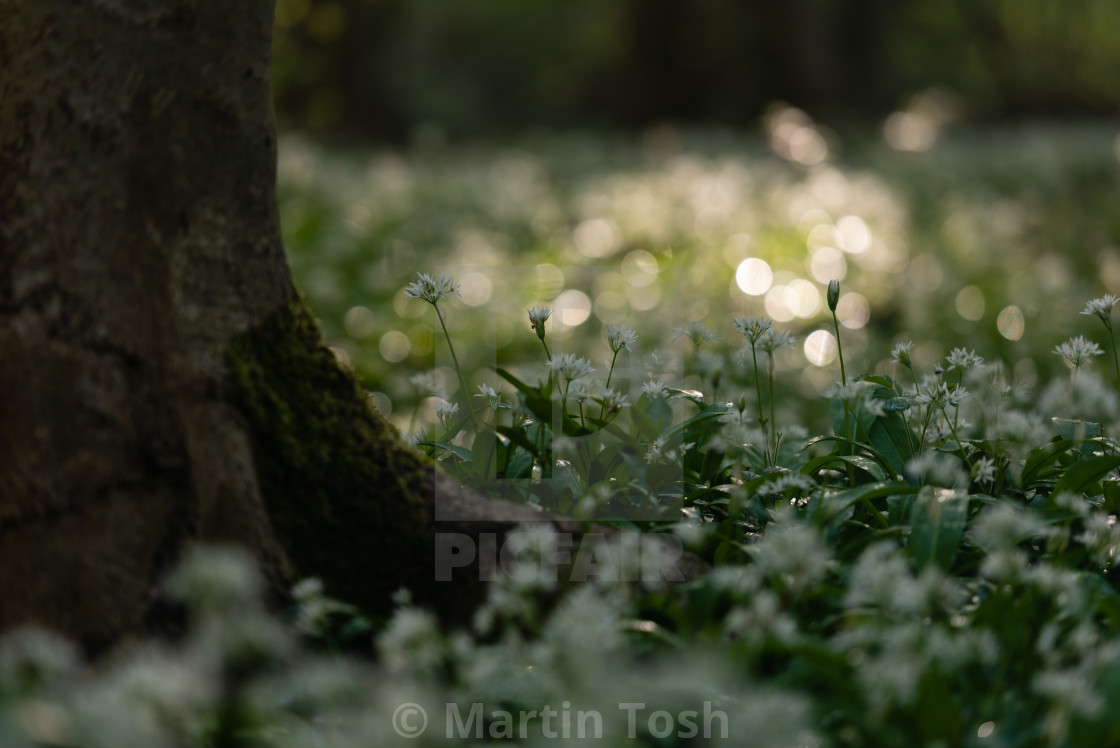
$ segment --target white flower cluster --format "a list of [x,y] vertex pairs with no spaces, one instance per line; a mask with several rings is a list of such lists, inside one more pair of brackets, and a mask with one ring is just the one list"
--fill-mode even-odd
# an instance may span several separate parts
[[410,298],[418,298],[434,305],[440,300],[452,296],[461,296],[460,286],[453,283],[453,278],[442,273],[435,277],[426,273],[420,273],[418,280],[411,283],[405,288],[405,295]]

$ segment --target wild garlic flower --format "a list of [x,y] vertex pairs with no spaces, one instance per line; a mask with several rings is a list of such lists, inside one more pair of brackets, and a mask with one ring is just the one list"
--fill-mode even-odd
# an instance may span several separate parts
[[960,405],[964,398],[970,394],[966,388],[959,386],[951,388],[944,382],[940,382],[932,390],[919,394],[914,401],[919,404],[930,404],[934,406],[943,408],[949,405],[956,407]]
[[650,443],[645,456],[645,461],[649,464],[665,463],[670,464],[674,463],[695,445],[691,443],[683,443],[677,448],[672,448],[666,449],[666,437],[660,436]]
[[450,428],[452,422],[459,409],[458,403],[450,403],[442,400],[434,404],[434,410],[437,417],[445,428]]
[[734,323],[739,332],[749,341],[752,346],[756,345],[764,333],[771,329],[772,325],[772,320],[764,317],[734,317]]
[[418,298],[434,305],[441,299],[453,296],[461,296],[460,286],[453,283],[453,278],[442,273],[434,278],[429,274],[420,272],[418,280],[411,283],[405,289],[406,296],[410,298]]
[[442,384],[440,379],[435,372],[428,371],[415,374],[410,377],[410,383],[417,388],[421,397],[434,396],[447,399],[446,390]]
[[475,397],[481,397],[487,399],[489,407],[496,410],[502,407],[503,405],[500,395],[501,391],[501,383],[499,383],[496,389],[484,383],[478,386],[479,392]]
[[865,412],[878,417],[886,416],[884,400],[874,397],[872,388],[862,381],[845,383],[835,382],[826,392],[826,396],[832,399],[844,401],[852,410]]
[[688,338],[692,343],[695,349],[705,344],[716,341],[720,338],[717,334],[701,322],[693,322],[674,331],[676,340],[682,337]]
[[893,360],[901,364],[907,368],[913,368],[911,354],[914,344],[912,341],[903,341],[896,344],[893,349],[891,355]]
[[906,466],[906,474],[925,483],[950,488],[966,488],[970,477],[964,472],[960,459],[954,456],[934,451],[929,451],[911,459]]
[[953,349],[948,357],[948,370],[959,369],[965,370],[982,365],[984,360],[973,351],[959,347]]
[[1111,330],[1111,314],[1115,305],[1120,299],[1112,294],[1105,294],[1104,296],[1087,301],[1085,309],[1080,313],[1084,315],[1096,316]]
[[1094,357],[1105,353],[1096,343],[1088,340],[1082,336],[1076,336],[1055,347],[1053,353],[1064,357],[1075,369],[1091,362]]
[[609,325],[607,331],[608,343],[613,353],[617,353],[621,350],[633,351],[632,346],[637,340],[637,332],[630,328],[622,325]]
[[588,359],[569,353],[555,355],[547,365],[555,373],[569,382],[591,374],[595,372]]
[[608,412],[613,412],[630,405],[625,395],[618,393],[612,388],[605,388],[599,398]]
[[973,481],[981,485],[986,484],[993,486],[995,479],[995,461],[991,458],[985,455],[978,458],[972,467],[971,473]]
[[784,347],[793,347],[797,339],[791,333],[785,330],[775,330],[771,329],[764,333],[759,340],[759,346],[769,354],[773,354],[777,350]]
[[641,393],[653,398],[662,397],[667,397],[669,393],[666,384],[660,380],[652,379],[648,379],[641,387]]
[[543,340],[545,336],[545,322],[551,314],[551,309],[548,307],[530,307],[527,312],[532,328],[538,337]]
[[830,311],[835,313],[838,305],[839,297],[839,280],[834,279],[829,281],[827,292],[827,301]]

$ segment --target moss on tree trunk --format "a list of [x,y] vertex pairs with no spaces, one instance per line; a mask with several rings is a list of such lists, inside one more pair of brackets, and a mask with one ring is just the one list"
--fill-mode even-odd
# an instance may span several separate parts
[[300,572],[322,575],[332,594],[383,613],[394,589],[431,581],[431,538],[433,465],[402,443],[393,429],[374,413],[352,376],[341,369],[323,342],[312,315],[302,300],[297,298],[260,325],[235,338],[227,351],[234,402],[248,419],[257,476],[272,524],[283,547]]

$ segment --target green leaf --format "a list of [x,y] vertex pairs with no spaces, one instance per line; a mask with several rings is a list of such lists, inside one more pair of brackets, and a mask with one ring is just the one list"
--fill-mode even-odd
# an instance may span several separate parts
[[[1067,469],[1054,487],[1054,494],[1065,492],[1080,493],[1087,490],[1091,485],[1098,481],[1118,466],[1120,466],[1120,456],[1114,455],[1095,457],[1077,463]],[[1090,493],[1097,494],[1097,490]]]
[[904,474],[907,463],[913,458],[913,451],[905,422],[897,412],[891,412],[875,419],[869,431],[869,439],[871,444],[887,461],[896,474]]
[[419,446],[430,446],[437,450],[436,460],[438,460],[453,455],[458,457],[465,462],[469,462],[473,459],[471,452],[462,446],[433,441],[423,441],[418,442]]
[[483,478],[497,478],[497,456],[499,441],[494,431],[485,430],[477,434],[471,449],[471,461],[476,467],[476,477]]
[[1042,476],[1042,470],[1052,466],[1058,455],[1072,448],[1077,442],[1071,439],[1065,439],[1057,442],[1033,449],[1029,453],[1020,477],[1020,486],[1025,488],[1029,486]]
[[883,467],[878,462],[864,455],[823,455],[818,457],[811,459],[800,468],[801,473],[807,475],[814,475],[825,468],[839,463],[835,469],[842,470],[845,464],[849,464],[868,474],[875,481],[886,481],[889,477]]
[[1080,420],[1074,420],[1059,418],[1051,418],[1052,422],[1062,439],[1075,441],[1096,439],[1100,437],[1102,432],[1101,425],[1098,423]]
[[510,441],[526,450],[533,456],[539,456],[539,451],[537,446],[528,435],[523,427],[497,426],[496,431],[510,439]]
[[919,570],[934,565],[947,572],[951,567],[963,537],[968,511],[968,495],[961,491],[924,485],[919,492],[910,511],[911,521],[910,554]]

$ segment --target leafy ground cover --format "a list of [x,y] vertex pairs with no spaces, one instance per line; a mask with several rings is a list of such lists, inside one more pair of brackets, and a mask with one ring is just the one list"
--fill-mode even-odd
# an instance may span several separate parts
[[[402,591],[392,620],[371,622],[310,579],[300,584],[284,618],[263,611],[255,570],[235,552],[211,549],[188,558],[166,587],[192,610],[190,632],[177,642],[151,641],[91,671],[66,644],[40,631],[15,632],[0,642],[0,743],[6,745],[424,745],[466,741],[527,744],[843,746],[947,745],[1048,746],[1112,745],[1120,740],[1120,599],[1117,595],[1120,497],[1120,370],[1113,327],[1112,217],[1086,202],[1076,212],[1053,184],[1115,190],[1116,167],[1089,159],[1108,139],[1090,131],[1044,167],[993,144],[1008,163],[985,162],[975,141],[949,148],[938,163],[922,154],[889,168],[977,183],[968,188],[1018,205],[1016,263],[964,251],[1012,229],[959,194],[940,207],[922,201],[894,215],[905,262],[886,266],[862,260],[869,252],[890,256],[884,218],[903,203],[879,176],[834,165],[792,165],[771,156],[642,156],[635,188],[676,162],[706,185],[711,164],[760,164],[771,171],[726,208],[757,210],[749,240],[704,240],[697,211],[672,211],[674,250],[640,249],[619,214],[586,213],[571,227],[560,200],[558,240],[529,245],[522,274],[504,273],[499,238],[520,235],[488,224],[486,245],[470,232],[455,251],[488,246],[485,258],[428,262],[418,243],[423,219],[409,216],[422,170],[407,158],[365,174],[360,185],[381,184],[386,169],[403,168],[396,228],[363,246],[395,248],[371,272],[332,218],[357,209],[290,192],[287,207],[307,211],[294,225],[293,259],[331,337],[415,444],[462,481],[511,499],[628,529],[579,584],[564,585],[554,562],[566,539],[546,527],[531,527],[507,541],[512,552],[469,630],[446,631]],[[673,540],[712,564],[710,574],[671,586],[634,551],[642,532]],[[667,289],[694,265],[715,275],[700,297],[663,294],[646,310],[641,289]],[[839,192],[852,201],[824,216],[808,183],[857,177],[868,180]],[[407,351],[382,329],[362,335],[365,314],[399,320]],[[598,168],[581,145],[555,162],[579,175]],[[458,195],[464,205],[494,199],[498,179]],[[582,320],[557,299],[580,289],[591,303]],[[432,199],[431,242],[464,214],[441,221],[437,194]],[[814,285],[817,308],[786,292],[799,279]],[[1091,268],[1058,247],[1089,246],[1098,241]],[[618,273],[617,300],[593,285],[603,273]],[[741,286],[735,272],[751,258],[767,263],[770,287],[756,263]],[[821,246],[829,265],[842,280],[812,274]],[[868,302],[865,324],[850,315],[851,293]],[[834,245],[808,243],[817,226],[828,224]],[[941,194],[937,186],[916,178],[909,194]],[[801,200],[814,218],[803,225],[789,206]],[[321,174],[361,174],[353,164],[334,164]],[[466,276],[486,270],[488,298]],[[831,334],[831,344],[805,345],[818,331]],[[1021,184],[1016,168],[1044,171]],[[393,223],[370,215],[363,231]],[[372,660],[343,654],[357,647],[373,653]],[[578,254],[582,241],[605,255]],[[603,148],[601,158],[633,159]],[[998,267],[994,281],[975,268]]]
[[691,347],[677,332],[689,323],[705,323],[725,341],[735,338],[734,316],[769,316],[797,337],[798,345],[777,356],[777,388],[798,395],[780,400],[792,420],[818,431],[828,425],[811,402],[832,384],[836,350],[823,287],[835,277],[845,285],[838,309],[852,371],[884,373],[895,342],[914,340],[914,361],[926,370],[956,346],[981,350],[1024,383],[1044,382],[1064,370],[1050,350],[1070,335],[1092,333],[1088,319],[1069,321],[1054,313],[1074,300],[1120,291],[1120,219],[1112,208],[1120,198],[1114,126],[1020,127],[972,135],[947,131],[929,151],[901,152],[880,142],[840,143],[802,114],[785,109],[773,115],[763,138],[732,133],[653,131],[641,139],[539,135],[499,147],[422,146],[399,151],[336,151],[290,138],[281,150],[281,209],[291,264],[332,342],[352,363],[389,417],[406,434],[420,423],[436,421],[427,390],[411,378],[429,370],[451,395],[459,385],[434,320],[419,303],[406,303],[402,286],[418,272],[452,274],[463,287],[446,320],[467,370],[529,361],[537,342],[524,334],[523,311],[532,306],[552,306],[558,347],[590,358],[600,369],[609,355],[603,331],[610,323],[642,328],[637,352],[693,390],[703,369],[720,368],[725,384],[743,387],[749,378],[730,358],[735,347],[713,345],[690,364]]

